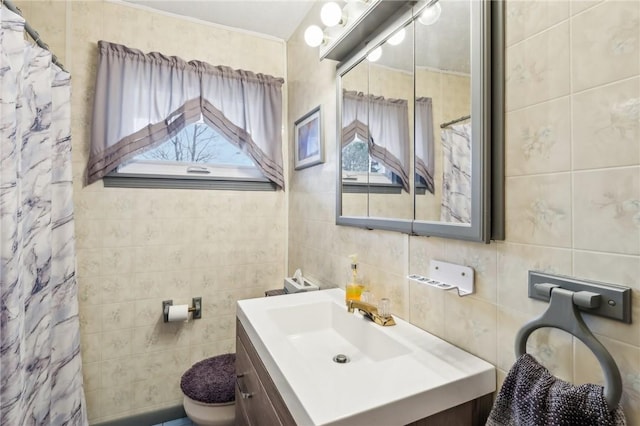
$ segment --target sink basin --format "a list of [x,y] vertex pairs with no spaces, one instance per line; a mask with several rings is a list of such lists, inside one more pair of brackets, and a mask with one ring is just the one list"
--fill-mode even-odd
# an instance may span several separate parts
[[[344,302],[344,290],[332,289],[291,295],[238,301],[237,315],[298,425],[345,425],[362,424],[391,426],[407,424],[495,391],[495,368],[490,364],[396,317],[397,326],[381,327],[356,313],[348,314]],[[341,353],[349,359],[346,363],[336,363],[333,358]]]
[[268,316],[286,337],[286,341],[297,351],[298,355],[304,358],[318,366],[332,363],[334,356],[341,354],[346,355],[350,362],[367,363],[381,361],[409,353],[409,349],[384,333],[376,327],[370,327],[365,323],[346,311],[345,308],[331,301],[325,301],[278,308],[268,309]]

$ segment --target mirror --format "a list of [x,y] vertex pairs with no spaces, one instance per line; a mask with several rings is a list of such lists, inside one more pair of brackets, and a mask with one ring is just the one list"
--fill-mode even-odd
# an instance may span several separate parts
[[[502,239],[502,124],[503,118],[502,95],[502,5],[498,2],[480,2],[469,0],[431,0],[418,3],[413,9],[393,18],[389,26],[371,37],[367,45],[338,67],[338,153],[342,166],[338,176],[337,224],[487,242],[491,238]],[[377,60],[373,60],[379,49],[383,52]]]
[[370,161],[369,148],[367,142],[369,138],[368,122],[369,118],[368,109],[366,98],[369,92],[369,61],[363,60],[342,77],[343,92],[341,96],[344,104],[343,110],[348,112],[347,117],[343,117],[343,130],[341,136],[341,164],[343,185],[342,190],[342,210],[346,216],[369,216],[369,179]]
[[471,46],[470,15],[471,3],[467,1],[443,1],[437,2],[442,5],[439,20],[429,25],[422,24],[420,18],[416,19],[415,76],[416,109],[415,146],[415,185],[423,191],[417,191],[415,197],[415,219],[421,221],[460,223],[469,225],[471,221],[471,142],[470,138],[471,122]]
[[384,43],[369,53],[366,58],[342,76],[342,145],[341,149],[343,212],[347,215],[413,220],[413,188],[411,152],[413,145],[413,97],[414,93],[413,60],[413,23],[400,28]]

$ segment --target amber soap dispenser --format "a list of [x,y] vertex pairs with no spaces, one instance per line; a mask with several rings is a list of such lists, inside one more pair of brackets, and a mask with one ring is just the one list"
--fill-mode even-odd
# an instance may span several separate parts
[[348,281],[346,285],[346,301],[355,300],[360,300],[363,289],[363,286],[360,282],[358,275],[358,270],[357,257],[356,253],[349,256],[351,263],[351,267],[350,276]]

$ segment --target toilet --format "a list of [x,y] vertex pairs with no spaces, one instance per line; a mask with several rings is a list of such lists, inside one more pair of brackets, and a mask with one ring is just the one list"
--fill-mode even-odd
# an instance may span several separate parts
[[235,414],[235,353],[229,353],[208,358],[196,363],[182,375],[180,386],[184,396],[183,404],[185,412],[191,421],[198,426],[234,426]]

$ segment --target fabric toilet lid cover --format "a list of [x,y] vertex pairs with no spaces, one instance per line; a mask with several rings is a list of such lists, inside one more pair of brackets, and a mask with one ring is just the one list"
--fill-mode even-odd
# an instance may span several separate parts
[[184,373],[181,379],[181,388],[184,394],[193,400],[204,403],[227,403],[235,400],[235,353],[230,353],[208,358],[196,363],[188,370]]

